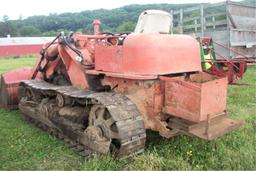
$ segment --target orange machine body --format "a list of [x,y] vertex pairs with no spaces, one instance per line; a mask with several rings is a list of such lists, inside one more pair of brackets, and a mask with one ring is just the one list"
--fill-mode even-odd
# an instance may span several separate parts
[[149,76],[155,76],[169,74],[189,72],[201,71],[200,48],[197,41],[190,36],[180,35],[152,34],[131,34],[126,37],[123,46],[114,45],[106,46],[103,44],[99,44],[95,46],[95,70],[100,71],[110,72],[124,74],[124,75],[128,74]]

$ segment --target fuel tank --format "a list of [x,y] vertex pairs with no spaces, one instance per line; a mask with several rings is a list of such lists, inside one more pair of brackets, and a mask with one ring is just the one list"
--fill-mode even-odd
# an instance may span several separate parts
[[156,33],[134,34],[127,35],[122,46],[112,45],[114,46],[105,46],[97,45],[95,48],[95,69],[103,71],[127,74],[150,75],[161,75],[179,73],[198,71],[202,71],[201,70],[200,47],[197,41],[193,38],[189,36],[183,35],[155,34]]

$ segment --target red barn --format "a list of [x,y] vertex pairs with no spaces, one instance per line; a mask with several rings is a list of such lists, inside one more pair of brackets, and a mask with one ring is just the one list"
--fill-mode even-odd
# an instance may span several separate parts
[[45,43],[53,40],[55,38],[53,37],[16,37],[12,38],[6,37],[8,38],[0,38],[0,58],[7,57],[21,56],[28,55],[38,54],[39,53],[41,49],[43,44],[45,44]]

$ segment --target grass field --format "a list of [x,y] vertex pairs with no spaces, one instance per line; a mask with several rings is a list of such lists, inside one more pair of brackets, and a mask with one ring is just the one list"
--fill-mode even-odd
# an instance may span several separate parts
[[[173,169],[186,170],[216,169],[249,170],[254,170],[256,167],[256,67],[250,67],[241,83],[248,83],[248,86],[229,86],[228,109],[229,113],[232,118],[245,120],[245,125],[237,131],[228,134],[216,140],[209,142],[185,136],[179,136],[169,139],[162,138],[155,133],[149,132],[146,148],[144,153],[125,160],[115,160],[109,156],[95,156],[89,160],[85,160],[69,148],[62,142],[42,131],[26,123],[21,117],[18,111],[8,111],[0,109],[0,170],[16,170],[33,169],[42,170],[46,169],[87,170],[169,170]],[[18,59],[0,59],[0,74],[11,69],[23,66],[32,66],[35,60],[34,58],[22,58]]]

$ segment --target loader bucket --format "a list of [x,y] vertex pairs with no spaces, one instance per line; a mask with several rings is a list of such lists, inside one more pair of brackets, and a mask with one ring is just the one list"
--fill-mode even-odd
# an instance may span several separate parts
[[18,105],[18,91],[19,85],[22,80],[26,80],[30,79],[31,75],[32,68],[23,68],[15,70],[2,74],[0,80],[0,107],[7,109],[17,109]]

